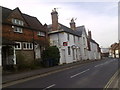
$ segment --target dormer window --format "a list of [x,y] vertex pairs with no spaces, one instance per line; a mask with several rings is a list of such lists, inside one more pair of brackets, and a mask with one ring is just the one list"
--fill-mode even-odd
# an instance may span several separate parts
[[23,26],[24,24],[25,23],[21,20],[16,19],[12,19],[12,23],[14,24]]
[[40,32],[40,31],[36,34],[39,36],[45,36],[45,33],[44,32]]

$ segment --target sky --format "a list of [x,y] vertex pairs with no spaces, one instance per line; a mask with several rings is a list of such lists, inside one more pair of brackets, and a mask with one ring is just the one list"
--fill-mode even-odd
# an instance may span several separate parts
[[44,25],[45,23],[49,25],[50,24],[52,23],[51,18],[51,13],[53,9],[53,8],[57,8],[58,14],[59,15],[58,18],[59,23],[63,24],[68,27],[70,27],[69,23],[71,18],[78,18],[74,21],[76,22],[76,26],[79,26],[84,25],[86,29],[86,31],[90,30],[92,33],[92,37],[98,44],[99,42],[100,47],[105,48],[111,47],[110,46],[110,45],[116,42],[118,42],[118,2],[113,0],[112,1],[110,0],[105,1],[101,0],[101,2],[98,2],[98,0],[93,0],[88,2],[88,0],[74,0],[74,3],[73,1],[63,0],[59,1],[61,0],[53,1],[55,0],[49,0],[49,2],[45,0],[1,0],[0,6],[6,7],[10,9],[14,9],[18,6],[21,11],[21,12],[27,14],[31,16],[37,17],[40,22]]

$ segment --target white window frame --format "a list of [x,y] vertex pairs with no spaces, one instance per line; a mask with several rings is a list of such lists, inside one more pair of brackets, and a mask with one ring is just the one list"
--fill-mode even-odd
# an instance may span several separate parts
[[23,33],[23,29],[19,27],[14,27],[14,32],[21,33]]
[[15,43],[20,45],[20,49],[17,44],[16,46],[15,44],[15,49],[17,50],[21,50],[22,48],[21,42],[15,42]]
[[45,33],[44,32],[40,32],[40,31],[36,34],[39,36],[45,36]]
[[16,19],[13,18],[12,21],[13,24],[15,24],[19,25],[24,26],[24,22],[22,20]]
[[[33,50],[33,43],[23,42],[23,49],[26,50]],[[29,46],[32,45],[31,47]],[[25,44],[25,48],[24,46]],[[28,45],[28,46],[27,47],[27,45]]]

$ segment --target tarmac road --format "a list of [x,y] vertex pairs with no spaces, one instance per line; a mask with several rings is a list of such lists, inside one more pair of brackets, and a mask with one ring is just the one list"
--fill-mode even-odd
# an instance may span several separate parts
[[48,89],[49,88],[104,88],[109,81],[118,70],[118,61],[119,63],[118,59],[106,59],[108,60],[103,60],[95,62],[87,63],[86,63],[83,65],[82,65],[72,68],[62,71],[58,72],[42,77],[37,78],[20,83],[17,83],[17,84],[6,87],[7,88],[40,88],[44,90]]

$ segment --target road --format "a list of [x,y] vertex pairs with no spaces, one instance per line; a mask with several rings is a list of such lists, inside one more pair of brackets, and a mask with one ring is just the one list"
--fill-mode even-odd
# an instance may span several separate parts
[[43,88],[41,89],[45,90],[49,88],[104,88],[105,86],[109,81],[113,75],[117,72],[118,68],[118,61],[119,63],[118,59],[108,59],[106,60],[102,60],[94,62],[88,63],[72,68],[62,71],[55,73],[42,77],[36,78],[32,80],[30,80],[20,83],[18,83],[14,85],[7,87],[5,88]]

